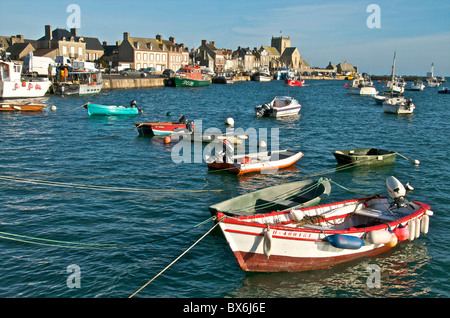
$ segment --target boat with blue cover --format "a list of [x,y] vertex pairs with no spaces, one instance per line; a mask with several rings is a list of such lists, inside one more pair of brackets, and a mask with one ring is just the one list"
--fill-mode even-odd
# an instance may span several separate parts
[[91,103],[87,102],[84,106],[87,110],[89,116],[93,116],[97,115],[104,116],[108,116],[137,115],[143,111],[138,108],[135,101],[132,101],[129,107],[122,106],[108,105],[103,105]]

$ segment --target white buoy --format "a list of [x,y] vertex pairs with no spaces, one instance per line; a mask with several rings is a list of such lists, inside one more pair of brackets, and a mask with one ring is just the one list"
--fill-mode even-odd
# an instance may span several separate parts
[[259,147],[262,148],[266,148],[267,146],[266,142],[263,140],[261,140],[258,144]]
[[264,231],[264,235],[263,248],[264,254],[266,257],[266,259],[269,259],[271,253],[272,241],[272,237],[270,229],[268,225],[267,227]]
[[415,230],[416,232],[415,228],[416,224],[415,220],[411,220],[408,222],[409,238],[408,236],[409,241],[410,241],[414,240],[415,236]]
[[51,111],[52,109],[53,111],[57,109],[58,108],[54,105],[52,105],[51,107]]
[[417,165],[421,164],[420,163],[420,161],[416,159],[415,161],[414,159],[414,164]]
[[420,237],[421,225],[421,223],[419,218],[416,218],[415,221],[415,237],[416,239]]
[[226,124],[232,127],[234,126],[234,119],[230,117],[229,117],[225,120],[225,124]]
[[428,233],[429,221],[429,216],[427,215],[423,215],[421,223],[421,231],[423,234],[427,234]]

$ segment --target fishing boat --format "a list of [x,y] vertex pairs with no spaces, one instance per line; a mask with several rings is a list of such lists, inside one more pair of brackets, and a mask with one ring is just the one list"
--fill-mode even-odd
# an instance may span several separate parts
[[103,81],[101,71],[87,70],[82,71],[76,71],[68,72],[68,76],[64,80],[60,81],[55,84],[57,87],[56,92],[62,95],[86,95],[99,94],[103,86]]
[[234,82],[234,77],[228,72],[220,72],[217,77],[212,78],[212,83],[219,84],[233,84]]
[[305,80],[301,78],[301,76],[296,77],[298,78],[291,77],[287,77],[284,82],[285,85],[290,86],[303,86],[305,82]]
[[11,103],[0,103],[0,112],[37,112],[42,111],[42,110],[45,106],[45,104],[37,103],[18,103],[15,102]]
[[257,272],[305,271],[325,268],[357,259],[386,252],[398,244],[408,242],[418,238],[429,231],[429,219],[433,214],[428,204],[407,200],[405,187],[394,177],[390,177],[385,181],[390,198],[378,196],[354,199],[310,207],[245,216],[229,216],[221,212],[216,214],[221,230],[242,271]]
[[253,79],[254,81],[263,82],[268,82],[272,79],[268,70],[264,69],[260,69],[253,75]]
[[206,154],[205,159],[208,169],[213,170],[222,170],[235,175],[241,175],[255,172],[264,174],[269,174],[277,172],[280,169],[286,168],[291,166],[303,156],[302,152],[291,150],[287,150],[266,151],[244,154],[234,154],[234,148],[229,141],[225,139],[218,142],[220,146],[214,148],[215,154]]
[[441,83],[434,75],[434,63],[432,63],[431,68],[431,72],[428,72],[427,75],[427,87],[439,87]]
[[175,133],[188,133],[194,131],[194,124],[192,121],[188,121],[185,116],[181,116],[177,122],[165,122],[143,123],[135,123],[136,128],[140,136],[162,136],[171,135]]
[[28,98],[41,97],[45,95],[52,83],[47,78],[37,79],[27,79],[22,76],[22,65],[15,62],[4,60],[0,60],[0,98],[4,99],[13,98]]
[[281,69],[275,72],[274,77],[275,80],[284,80],[288,77],[294,77],[296,73],[288,68],[281,68]]
[[143,112],[138,108],[136,104],[132,102],[130,107],[119,106],[113,105],[101,105],[87,102],[84,106],[87,110],[89,116],[113,116],[132,115],[136,115]]
[[415,91],[422,91],[425,87],[425,86],[421,80],[416,80],[412,83],[411,84],[410,88],[408,88],[408,90]]
[[412,114],[415,108],[415,105],[413,104],[412,99],[407,99],[404,97],[391,97],[393,98],[388,98],[384,100],[383,105],[383,110],[385,113],[402,114]]
[[346,84],[345,85],[348,94],[356,95],[369,96],[373,96],[377,94],[378,92],[374,86],[373,87],[373,83],[369,78],[365,76],[359,75],[352,79],[350,85]]
[[257,117],[282,117],[286,116],[297,115],[301,108],[301,104],[297,100],[292,97],[288,96],[276,96],[270,103],[262,104],[264,105],[259,105],[255,107],[255,112]]
[[220,212],[228,216],[245,216],[271,212],[276,211],[283,211],[292,208],[298,209],[316,205],[323,204],[330,194],[331,186],[328,179],[321,178],[318,180],[309,180],[286,183],[266,188],[248,193],[210,206],[209,209],[213,216]]
[[193,66],[185,65],[178,70],[177,74],[174,78],[174,83],[176,87],[197,87],[206,86],[210,85],[210,78],[206,74],[202,74],[200,66]]
[[390,164],[394,163],[398,152],[374,148],[358,148],[360,149],[340,150],[332,152],[336,159],[338,164],[353,165],[377,165]]
[[449,94],[450,92],[448,88],[446,87],[439,87],[437,92],[440,94]]

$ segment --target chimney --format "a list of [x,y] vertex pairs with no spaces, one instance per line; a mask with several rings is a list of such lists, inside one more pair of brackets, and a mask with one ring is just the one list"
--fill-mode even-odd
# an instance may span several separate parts
[[174,45],[175,43],[175,38],[173,37],[169,37],[169,41],[173,43]]
[[73,36],[77,37],[77,29],[75,28],[71,28],[70,31]]
[[162,41],[162,36],[159,34],[157,34],[155,38],[159,41]]
[[47,41],[51,41],[52,39],[52,30],[51,25],[45,25],[45,40]]
[[117,41],[116,42],[116,46],[120,46],[121,45],[121,41],[119,40]]
[[206,45],[206,40],[202,40],[201,44],[202,42],[202,45]]
[[129,33],[128,32],[124,32],[123,35],[123,40],[126,41],[130,39]]
[[108,46],[108,45],[107,41],[103,41],[103,45],[102,43],[103,46]]
[[210,43],[214,48],[215,44],[215,41],[210,41]]

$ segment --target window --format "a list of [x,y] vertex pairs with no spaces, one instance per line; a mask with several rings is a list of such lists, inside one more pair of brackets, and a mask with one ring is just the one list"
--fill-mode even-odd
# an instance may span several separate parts
[[141,60],[141,53],[137,53],[136,56],[136,60]]
[[150,53],[149,55],[150,61],[153,61],[154,59],[153,53]]
[[166,60],[166,56],[164,53],[162,56],[162,61],[165,62]]
[[67,47],[65,46],[62,47],[63,51],[63,55],[67,55]]
[[160,61],[160,54],[156,54],[156,61]]
[[147,61],[147,57],[148,55],[149,54],[145,53],[143,55],[143,60],[146,61]]
[[83,52],[83,51],[82,47],[78,47],[78,55],[81,56],[82,56]]

